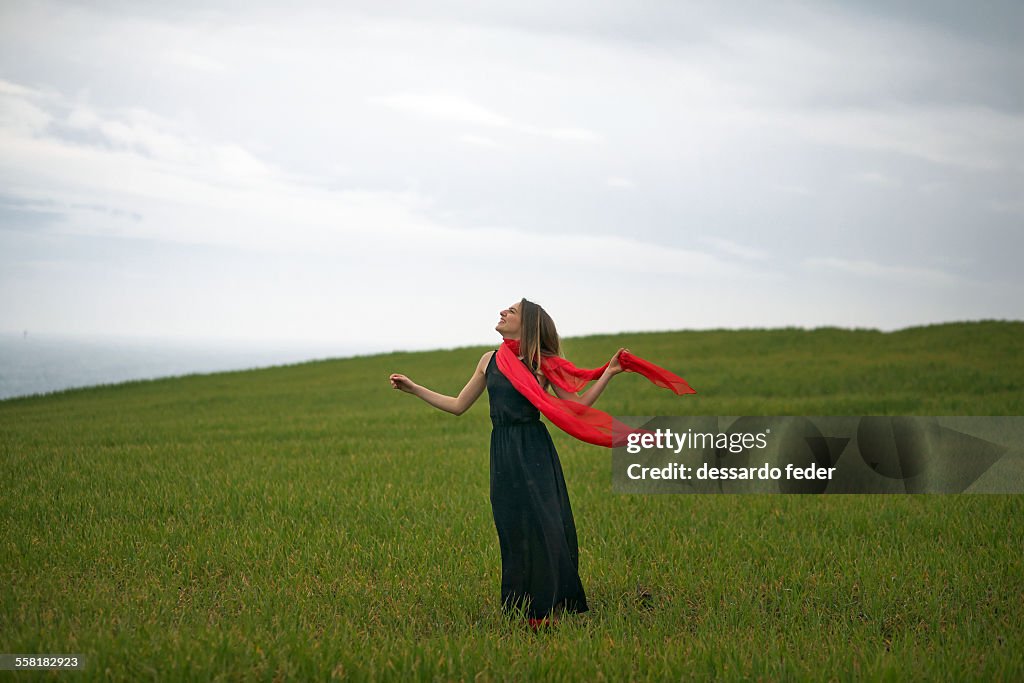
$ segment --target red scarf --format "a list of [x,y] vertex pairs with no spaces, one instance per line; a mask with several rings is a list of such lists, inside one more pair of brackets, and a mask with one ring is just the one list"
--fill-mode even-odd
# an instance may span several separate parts
[[[635,430],[602,411],[571,400],[563,400],[544,391],[530,370],[519,358],[519,340],[505,339],[497,352],[496,361],[499,369],[518,391],[555,425],[580,440],[600,446],[611,447],[625,445],[627,435]],[[588,381],[599,378],[609,364],[593,369],[579,369],[567,360],[559,357],[542,355],[541,368],[548,380],[567,391],[575,393],[584,387]],[[671,390],[678,395],[696,393],[684,379],[625,350],[618,357],[624,371],[639,373],[658,386]]]

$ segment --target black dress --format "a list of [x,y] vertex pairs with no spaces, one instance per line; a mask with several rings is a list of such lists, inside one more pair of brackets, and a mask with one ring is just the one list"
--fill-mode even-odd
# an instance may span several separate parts
[[537,409],[514,387],[497,366],[495,352],[491,358],[485,372],[493,427],[490,448],[490,497],[502,558],[501,600],[504,610],[524,609],[530,618],[542,618],[555,611],[586,612],[588,608],[585,593],[578,574],[578,541],[566,486],[556,449]]

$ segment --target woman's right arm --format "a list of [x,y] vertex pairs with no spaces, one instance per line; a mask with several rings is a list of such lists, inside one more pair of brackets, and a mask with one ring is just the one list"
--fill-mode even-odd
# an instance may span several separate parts
[[485,374],[492,352],[487,352],[481,358],[470,379],[456,398],[435,392],[413,382],[405,376],[400,374],[392,374],[389,379],[393,388],[412,394],[438,409],[457,415],[461,415],[473,405],[483,392],[486,387],[486,378]]

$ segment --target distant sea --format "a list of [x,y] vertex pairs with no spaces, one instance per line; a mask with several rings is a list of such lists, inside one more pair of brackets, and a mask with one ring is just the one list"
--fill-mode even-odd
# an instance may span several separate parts
[[318,359],[346,357],[391,350],[379,347],[300,344],[255,345],[243,346],[214,342],[179,342],[125,338],[84,337],[29,334],[0,333],[0,399],[46,393],[72,388],[174,376],[285,365]]

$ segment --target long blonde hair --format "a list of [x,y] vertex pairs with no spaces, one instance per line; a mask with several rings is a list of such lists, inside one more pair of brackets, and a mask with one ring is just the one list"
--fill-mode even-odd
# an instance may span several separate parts
[[539,368],[542,356],[562,356],[561,342],[553,320],[543,308],[535,303],[523,298],[521,302],[521,320],[520,351],[525,361],[535,374]]

